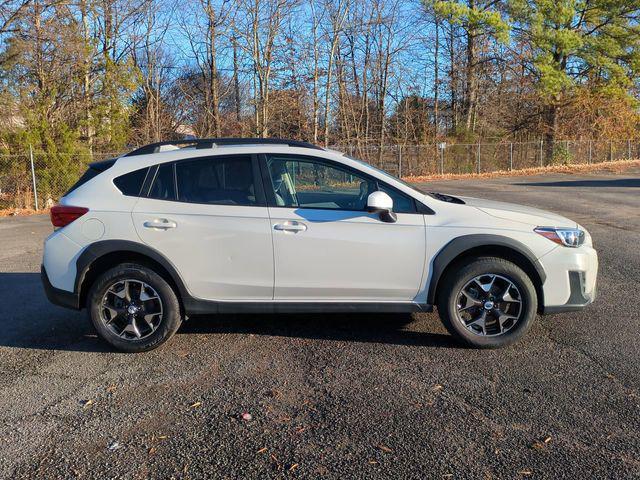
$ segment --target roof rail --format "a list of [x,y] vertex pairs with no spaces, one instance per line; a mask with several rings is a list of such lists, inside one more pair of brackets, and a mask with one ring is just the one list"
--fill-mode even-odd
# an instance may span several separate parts
[[155,153],[159,152],[162,146],[168,145],[177,146],[183,145],[186,146],[194,146],[198,149],[214,148],[214,146],[253,145],[286,145],[292,147],[296,147],[323,150],[323,148],[307,142],[292,140],[273,138],[210,138],[208,139],[196,139],[174,140],[152,143],[138,148],[124,155],[126,157]]

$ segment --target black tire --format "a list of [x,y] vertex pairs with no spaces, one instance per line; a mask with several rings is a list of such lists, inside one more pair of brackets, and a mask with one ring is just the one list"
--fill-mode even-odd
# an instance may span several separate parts
[[[464,343],[475,348],[499,348],[516,342],[528,331],[535,317],[537,309],[537,297],[536,290],[529,276],[519,267],[513,263],[501,258],[491,257],[482,257],[466,262],[462,262],[449,269],[439,286],[437,306],[439,315],[444,325],[451,334],[459,339]],[[465,324],[458,311],[459,298],[463,288],[474,279],[484,275],[497,275],[508,280],[513,283],[519,292],[521,302],[518,319],[511,321],[511,326],[502,333],[498,332],[492,335],[474,333]],[[483,307],[476,307],[480,313]],[[494,328],[499,328],[498,324],[494,323]]]
[[[87,308],[91,322],[101,338],[117,349],[126,352],[144,352],[156,348],[173,336],[180,326],[182,321],[182,316],[179,301],[173,289],[163,278],[150,268],[142,265],[131,263],[125,263],[117,266],[101,274],[92,285],[87,298]],[[108,326],[101,313],[102,308],[102,301],[108,289],[119,282],[126,280],[132,280],[138,282],[143,282],[153,289],[161,302],[162,314],[154,331],[143,338],[124,338],[118,335]]]

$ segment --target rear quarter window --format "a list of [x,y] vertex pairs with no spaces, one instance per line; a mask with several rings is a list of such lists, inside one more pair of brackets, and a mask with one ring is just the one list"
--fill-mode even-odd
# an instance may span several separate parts
[[144,168],[116,177],[113,181],[114,185],[126,196],[139,196],[149,168]]

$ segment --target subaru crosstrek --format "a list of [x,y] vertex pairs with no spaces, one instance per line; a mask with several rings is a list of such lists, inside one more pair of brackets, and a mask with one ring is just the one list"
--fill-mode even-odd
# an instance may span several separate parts
[[45,240],[42,277],[47,296],[53,303],[75,309],[86,308],[98,334],[117,349],[133,352],[149,350],[168,340],[188,316],[219,313],[340,312],[405,312],[437,310],[447,330],[464,342],[474,347],[499,347],[515,342],[528,330],[537,314],[581,309],[594,300],[598,262],[589,232],[571,220],[549,212],[501,202],[423,192],[378,169],[343,154],[301,142],[273,139],[209,139],[149,144],[113,160],[94,163],[51,211],[54,232]]

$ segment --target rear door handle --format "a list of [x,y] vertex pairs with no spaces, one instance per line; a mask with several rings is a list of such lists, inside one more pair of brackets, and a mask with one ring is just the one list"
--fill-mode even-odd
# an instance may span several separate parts
[[167,219],[164,218],[160,219],[156,219],[152,221],[148,221],[143,223],[144,227],[153,229],[166,230],[178,227],[177,226],[177,223]]
[[297,233],[298,232],[307,231],[307,226],[303,223],[295,221],[288,221],[283,223],[274,225],[274,229],[280,231]]

